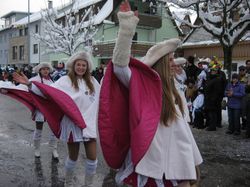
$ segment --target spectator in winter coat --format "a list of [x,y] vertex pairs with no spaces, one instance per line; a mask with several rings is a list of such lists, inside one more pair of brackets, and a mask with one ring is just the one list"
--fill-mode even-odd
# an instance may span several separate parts
[[228,109],[228,116],[229,124],[228,129],[225,133],[230,134],[239,135],[241,131],[240,126],[240,117],[242,105],[242,100],[245,95],[245,86],[239,82],[239,75],[235,73],[232,75],[232,79],[231,83],[228,83],[228,84],[225,91],[225,96],[228,97],[228,101],[227,105]]
[[[245,86],[247,85],[248,78],[247,77],[246,71],[246,67],[242,65],[242,66],[239,67],[239,73],[238,71],[239,77],[239,82]],[[242,111],[241,113],[241,123],[242,121],[241,125],[242,129],[245,129],[246,127],[246,119],[242,117]]]
[[185,70],[187,77],[187,79],[193,79],[195,82],[197,79],[197,77],[201,71],[197,66],[196,67],[194,63],[195,57],[193,56],[189,56],[187,59],[187,65]]
[[56,81],[61,77],[67,74],[66,70],[65,69],[65,63],[64,62],[60,62],[57,64],[57,68],[56,66],[54,73],[52,75],[53,81]]
[[246,60],[245,64],[246,66],[247,80],[247,85],[250,85],[250,59]]
[[200,129],[203,129],[204,127],[204,91],[202,87],[201,86],[198,90],[198,94],[194,101],[193,102],[192,116],[193,120],[193,127]]
[[245,91],[246,95],[243,99],[242,106],[242,114],[243,118],[247,119],[246,120],[246,138],[250,138],[250,87],[248,84],[245,88]]
[[218,121],[218,116],[217,111],[220,110],[221,110],[221,95],[220,97],[221,90],[217,88],[221,88],[222,86],[222,84],[219,73],[219,70],[217,66],[213,66],[215,67],[210,68],[210,73],[206,82],[204,89],[204,105],[206,116],[206,126],[208,126],[206,130],[209,131],[215,131]]

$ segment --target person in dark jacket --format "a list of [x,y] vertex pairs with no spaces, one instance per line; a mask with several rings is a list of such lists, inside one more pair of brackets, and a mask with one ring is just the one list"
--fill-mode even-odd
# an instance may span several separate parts
[[185,71],[187,76],[187,80],[190,80],[191,79],[195,81],[197,80],[197,77],[201,71],[197,66],[196,67],[194,63],[195,57],[193,56],[189,56],[187,59],[187,68],[186,66]]
[[232,75],[232,79],[231,83],[228,83],[228,84],[225,91],[225,96],[229,97],[228,98],[228,104],[227,102],[228,110],[228,115],[229,123],[228,130],[225,132],[228,134],[240,135],[240,117],[242,105],[242,100],[245,95],[245,86],[239,82],[239,75],[235,73]]
[[243,99],[242,106],[242,116],[246,121],[246,138],[250,138],[250,85],[248,85],[245,87],[245,91],[246,95]]
[[218,121],[218,110],[222,109],[221,108],[221,90],[217,88],[221,88],[223,86],[220,77],[219,73],[219,69],[217,66],[213,66],[210,68],[210,72],[208,78],[208,79],[205,84],[204,89],[204,105],[206,116],[206,126],[207,126],[206,130],[209,131],[215,131]]
[[[227,83],[226,76],[224,72],[222,71],[220,65],[218,71],[220,82],[221,80],[221,86],[220,88],[216,88],[220,90],[219,97],[219,103],[222,103],[223,97],[224,99],[224,94]],[[216,127],[217,127],[221,128],[222,126],[222,109],[223,108],[219,107],[217,109],[217,118]]]

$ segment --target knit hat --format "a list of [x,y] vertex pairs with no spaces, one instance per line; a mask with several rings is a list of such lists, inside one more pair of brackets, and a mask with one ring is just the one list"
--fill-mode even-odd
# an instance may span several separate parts
[[244,70],[246,70],[246,67],[242,65],[240,66],[239,67],[239,71]]
[[187,60],[185,58],[181,57],[174,59],[175,66],[176,65],[181,65],[185,64]]
[[150,67],[154,65],[159,59],[168,54],[175,51],[179,45],[181,41],[181,40],[177,38],[173,38],[173,39],[166,40],[162,42],[156,44],[149,49],[146,54],[144,58],[143,62]]
[[39,72],[41,68],[45,68],[45,67],[49,68],[49,71],[52,72],[53,70],[53,69],[52,65],[48,62],[41,62],[41,63],[34,67],[33,70],[35,73],[39,73]]
[[91,59],[91,55],[87,52],[83,51],[81,52],[79,52],[72,55],[68,60],[66,64],[66,69],[71,70],[73,67],[73,63],[77,60],[83,60],[88,62],[88,68],[90,73],[93,69],[93,63]]
[[239,75],[237,73],[233,73],[232,75],[232,79],[239,79]]

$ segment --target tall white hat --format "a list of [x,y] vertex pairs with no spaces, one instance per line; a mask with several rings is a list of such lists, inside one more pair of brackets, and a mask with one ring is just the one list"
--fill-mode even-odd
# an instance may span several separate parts
[[66,69],[70,70],[71,69],[73,68],[73,63],[77,60],[83,60],[88,62],[88,66],[90,73],[93,69],[93,63],[91,57],[91,56],[88,52],[82,51],[83,52],[79,52],[72,55],[68,60],[66,64]]
[[147,52],[143,60],[143,63],[151,67],[152,66],[162,57],[170,53],[175,51],[181,42],[181,40],[177,38],[173,38],[173,39],[166,40],[162,42],[160,42],[151,47]]
[[182,65],[186,63],[187,61],[185,58],[181,57],[177,58],[175,58],[174,61],[175,64],[178,65]]
[[34,67],[33,70],[35,73],[39,73],[39,72],[41,68],[45,68],[45,67],[49,68],[49,71],[52,72],[53,70],[53,69],[52,65],[48,62],[41,62],[41,63]]

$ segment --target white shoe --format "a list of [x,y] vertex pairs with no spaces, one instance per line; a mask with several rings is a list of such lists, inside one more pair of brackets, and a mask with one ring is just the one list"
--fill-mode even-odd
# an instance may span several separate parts
[[34,154],[36,158],[40,158],[40,140],[34,140],[34,148],[35,146]]
[[58,159],[59,157],[59,155],[57,151],[57,140],[51,140],[49,143],[50,146],[52,150],[52,158],[54,159]]
[[59,153],[58,155],[57,149],[55,149],[52,151],[52,155],[53,159],[58,159],[59,157]]

